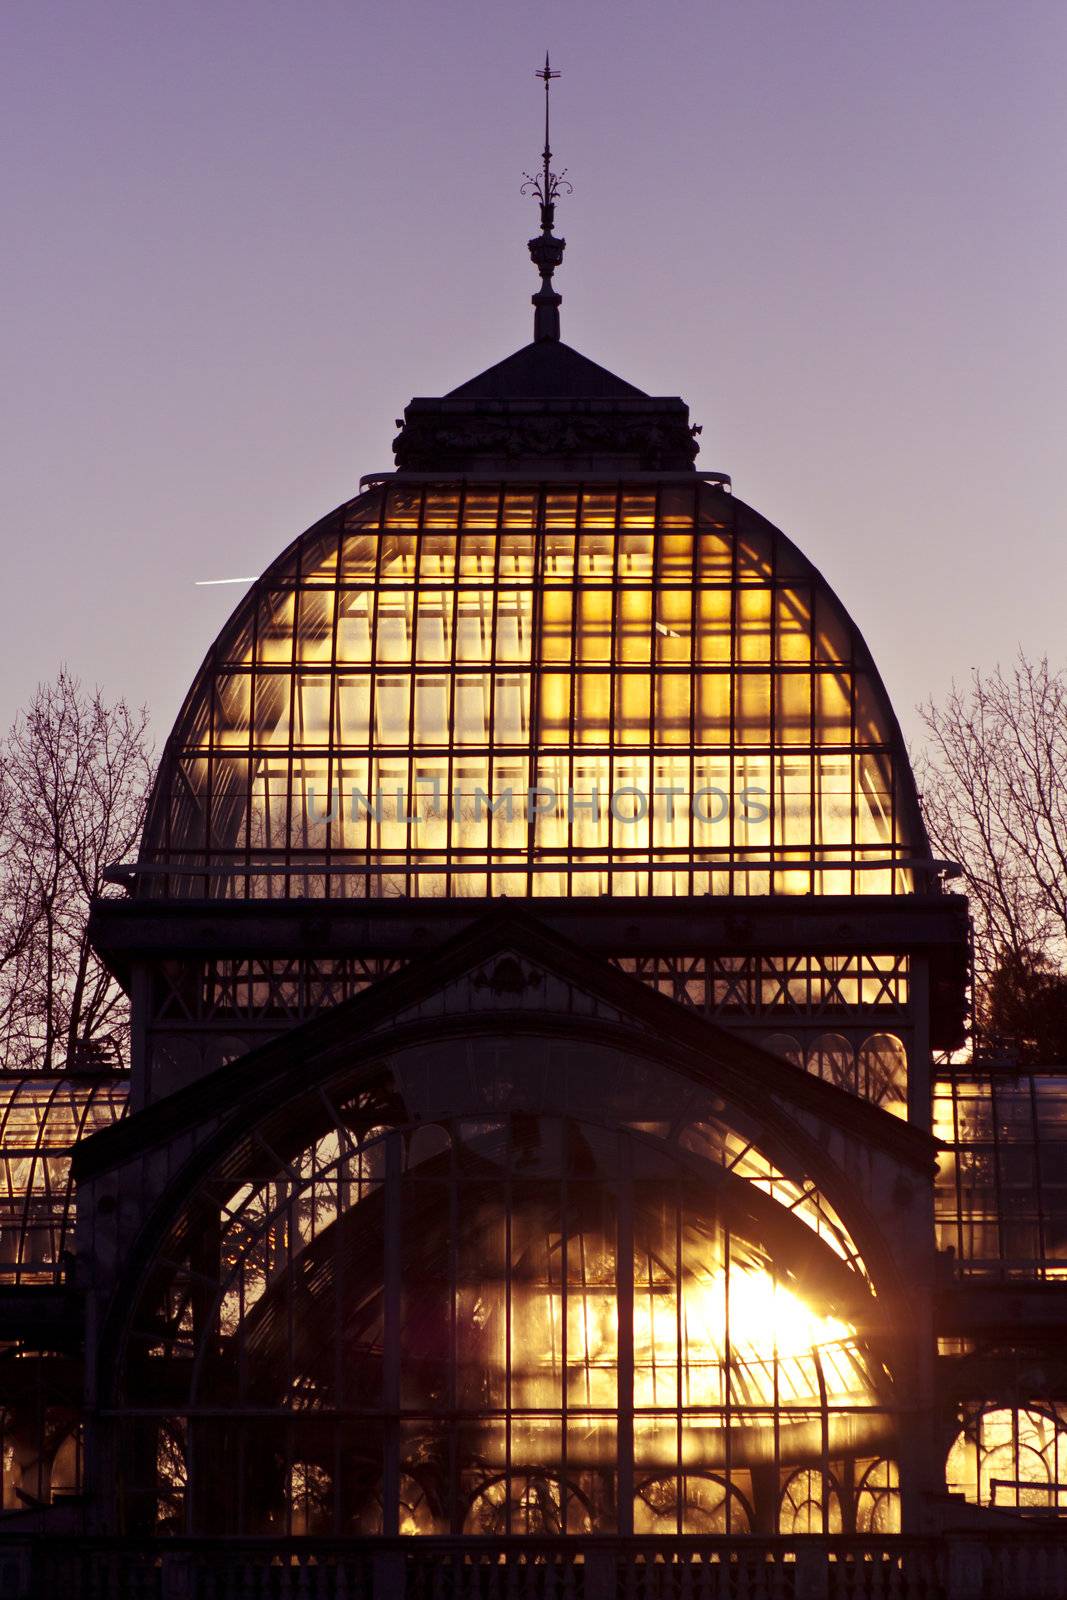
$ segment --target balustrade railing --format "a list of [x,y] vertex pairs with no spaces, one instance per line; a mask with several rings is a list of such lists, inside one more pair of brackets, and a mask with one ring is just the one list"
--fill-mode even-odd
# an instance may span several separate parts
[[1067,1600],[1067,1533],[1045,1528],[1032,1531],[951,1534],[940,1537],[831,1538],[685,1537],[636,1538],[323,1540],[177,1540],[155,1543],[56,1536],[0,1535],[0,1600]]

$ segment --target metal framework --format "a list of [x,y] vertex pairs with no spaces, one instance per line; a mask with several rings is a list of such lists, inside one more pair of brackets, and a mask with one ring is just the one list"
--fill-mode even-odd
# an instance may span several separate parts
[[710,1017],[734,1021],[789,1016],[805,1021],[854,1016],[869,1019],[902,1019],[908,1016],[909,957],[905,954],[879,954],[866,951],[842,954],[805,951],[786,954],[761,953],[740,955],[688,954],[616,958],[616,964],[659,992]]
[[949,1454],[946,1472],[948,1487],[976,1504],[1033,1513],[1054,1514],[1067,1511],[1067,1404],[1045,1400],[1014,1408],[997,1403],[968,1405],[963,1408],[962,1426]]
[[390,482],[377,485],[301,536],[255,585],[217,641],[193,687],[165,755],[135,881],[141,893],[255,898],[531,895],[902,893],[935,883],[900,730],[861,636],[819,574],[781,533],[714,483],[560,484]]
[[[911,1024],[908,1002],[909,956],[841,955],[806,953],[785,955],[616,957],[611,964],[687,1008],[742,1029],[774,1054],[897,1115],[907,1115],[908,1052]],[[173,961],[156,974],[149,1026],[154,1043],[174,1060],[196,1060],[204,1071],[212,1035],[223,1033],[220,1064],[260,1037],[270,1037],[358,993],[406,964],[400,957],[293,957],[279,958],[210,958],[186,966]]]
[[0,1077],[0,1285],[57,1284],[64,1275],[66,1259],[73,1248],[74,1196],[71,1175],[71,1153],[77,1141],[121,1118],[126,1109],[128,1075],[115,1073],[98,1078],[6,1074]]
[[970,1067],[947,1072],[935,1085],[934,1130],[949,1148],[940,1156],[936,1196],[938,1243],[954,1252],[956,1272],[964,1278],[1067,1280],[1067,1077],[1060,1072],[1034,1073],[983,1072]]
[[192,972],[176,965],[159,973],[152,1015],[153,1025],[175,1023],[213,1028],[221,1024],[238,1025],[243,1030],[260,1024],[271,1032],[300,1023],[325,1008],[348,999],[405,964],[400,959],[350,956],[321,958],[294,956],[283,958],[208,958]]
[[[356,1094],[320,1085],[298,1111],[262,1118],[184,1200],[132,1308],[113,1411],[121,1430],[126,1527],[147,1533],[488,1535],[893,1532],[900,1526],[894,1390],[877,1303],[852,1236],[811,1179],[786,1170],[745,1132],[664,1072],[652,1095],[662,1116],[677,1093],[681,1121],[649,1121],[651,1084],[618,1065],[610,1094],[624,1121],[606,1123],[575,1115],[471,1112],[412,1123],[389,1076]],[[592,1081],[583,1092],[591,1103],[606,1092]]]
[[[149,1103],[269,1039],[295,1086],[313,1017],[382,984],[405,985],[449,909],[508,895],[566,909],[602,959],[651,990],[897,1117],[923,1114],[932,960],[927,951],[939,887],[898,726],[861,636],[822,578],[786,537],[714,482],[677,475],[614,481],[431,480],[403,474],[378,483],[301,536],[254,585],[209,653],[167,745],[138,862],[126,874],[135,902],[103,919],[130,953],[140,1097],[159,1136],[119,1179],[156,1206],[109,1290],[93,1408],[100,1460],[92,1480],[126,1537],[481,1539],[744,1537],[892,1538],[917,1478],[898,1393],[913,1382],[915,1351],[891,1318],[901,1285],[874,1284],[881,1242],[856,1218],[868,1259],[816,1180],[796,1163],[805,1125],[770,1135],[778,1110],[739,1109],[666,1064],[657,1034],[653,1066],[619,1042],[583,1041],[580,1075],[565,1042],[527,1056],[478,1009],[469,1036],[435,1039],[420,1067],[441,1103],[419,1107],[397,1058],[298,1087],[281,1110],[249,1103],[174,1177],[163,1119]],[[880,1161],[874,1114],[837,1099],[842,1143],[825,1169],[816,1143],[807,1159],[847,1211],[832,1165],[864,1147]],[[86,1251],[106,1261],[123,1214],[87,1208]],[[643,900],[679,921],[646,940]],[[704,904],[725,919],[714,931],[682,908]],[[621,1010],[654,1004],[633,984]],[[207,1095],[222,1105],[242,1066]],[[560,1039],[580,1036],[569,1012]]]

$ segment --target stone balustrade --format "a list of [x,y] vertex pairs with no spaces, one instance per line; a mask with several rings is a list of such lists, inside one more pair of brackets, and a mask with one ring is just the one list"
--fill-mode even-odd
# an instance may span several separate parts
[[936,1538],[713,1538],[419,1539],[344,1541],[175,1540],[155,1543],[0,1533],[0,1600],[332,1600],[1067,1600],[1067,1532],[1041,1527],[1009,1533],[951,1534]]

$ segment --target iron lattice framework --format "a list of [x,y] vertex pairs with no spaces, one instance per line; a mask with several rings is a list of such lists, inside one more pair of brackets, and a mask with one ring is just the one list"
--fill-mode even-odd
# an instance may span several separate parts
[[[907,1116],[907,1044],[912,1032],[908,1001],[908,955],[804,953],[787,955],[698,955],[615,957],[611,963],[655,991],[704,1016],[742,1030],[774,1054],[897,1115]],[[212,1060],[216,1066],[263,1037],[271,1037],[351,997],[406,964],[399,958],[294,956],[282,959],[219,957],[188,964],[171,963],[156,976],[150,1022],[151,1036],[173,1055],[209,1048],[214,1034],[223,1036]]]
[[259,580],[218,640],[195,683],[165,754],[137,880],[148,894],[231,897],[894,893],[932,886],[929,856],[900,731],[860,634],[814,568],[783,535],[721,487],[692,478],[588,486],[394,482],[376,486],[304,534]]
[[0,1192],[0,1284],[57,1284],[64,1275],[65,1259],[74,1247],[74,1191],[71,1175],[71,1155],[76,1142],[119,1119],[126,1110],[128,1076],[116,1072],[97,1079],[74,1076],[6,1075],[0,1078],[0,1172],[3,1182]]
[[958,1273],[965,1278],[1067,1281],[1067,1078],[1062,1072],[1032,1073],[983,1072],[968,1066],[943,1075],[934,1086],[934,1131],[949,1147],[940,1157],[936,1199],[939,1246],[953,1251]]
[[[130,1531],[343,1535],[891,1532],[899,1526],[895,1396],[884,1317],[853,1235],[813,1180],[739,1111],[665,1069],[653,1078],[624,1056],[585,1050],[583,1075],[567,1071],[565,1055],[515,1054],[499,1066],[487,1042],[484,1076],[465,1113],[409,1119],[420,1073],[402,1065],[355,1090],[339,1080],[256,1122],[185,1198],[130,1307],[111,1411],[120,1421],[123,1502]],[[491,1110],[500,1097],[540,1100],[543,1113]],[[606,1098],[631,1121],[591,1121],[588,1112]]]

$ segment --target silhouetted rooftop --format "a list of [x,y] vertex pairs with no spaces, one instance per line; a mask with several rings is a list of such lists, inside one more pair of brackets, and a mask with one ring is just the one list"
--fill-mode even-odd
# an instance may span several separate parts
[[645,393],[558,340],[543,340],[530,343],[450,392],[445,399],[546,399],[569,398],[593,399],[644,398]]

